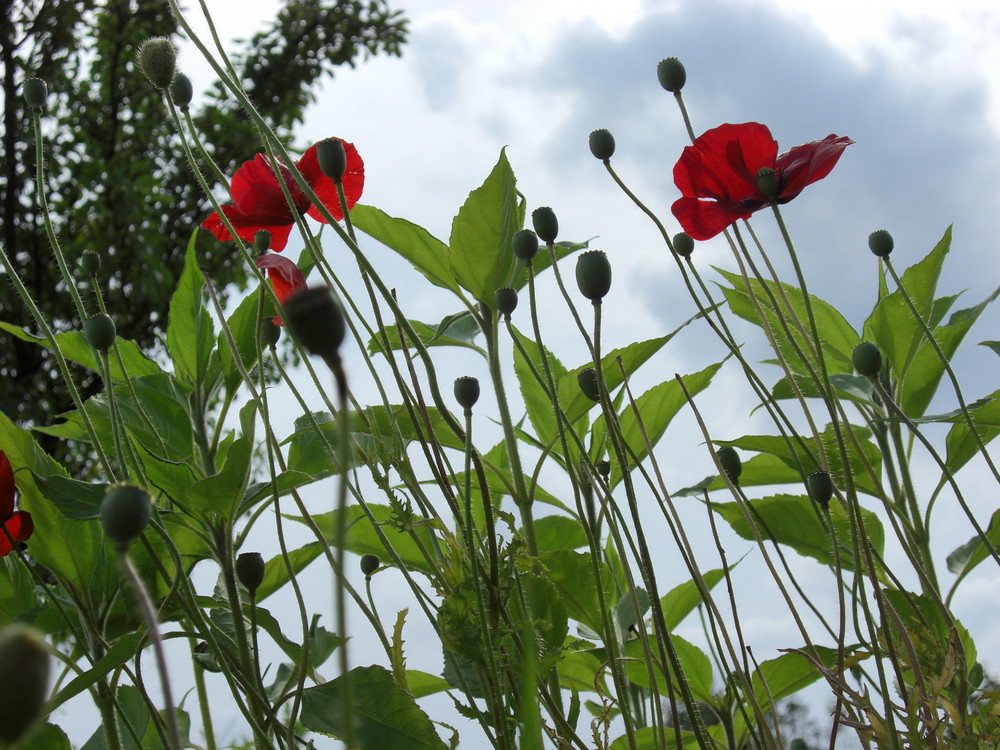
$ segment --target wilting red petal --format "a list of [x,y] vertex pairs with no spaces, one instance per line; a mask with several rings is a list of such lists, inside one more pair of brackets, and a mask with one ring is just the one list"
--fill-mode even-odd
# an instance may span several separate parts
[[778,197],[779,202],[785,202],[797,196],[804,187],[826,177],[834,168],[846,147],[855,142],[849,138],[831,134],[825,138],[795,147],[778,157],[777,166],[780,176],[780,191]]
[[[305,279],[301,271],[295,263],[286,257],[271,253],[267,253],[260,256],[254,261],[257,268],[266,269],[275,295],[281,305],[294,292],[306,287]],[[280,315],[274,315],[273,322],[277,325],[284,325]]]
[[[239,238],[249,242],[253,241],[255,233],[259,230],[267,230],[272,234],[271,245],[272,249],[279,252],[286,247],[293,222],[291,218],[283,220],[272,217],[249,216],[242,214],[235,205],[222,205],[222,210],[235,229]],[[217,212],[213,212],[202,224],[202,227],[210,231],[221,241],[227,241],[233,239],[223,223]]]
[[[343,217],[336,186],[333,180],[325,176],[319,167],[316,143],[303,154],[296,166],[317,195],[321,202],[339,222]],[[352,208],[360,198],[364,185],[364,164],[354,145],[340,138],[345,150],[346,167],[343,179],[343,186],[348,209]],[[316,206],[309,205],[308,214],[316,220],[327,223]]]
[[674,181],[683,196],[737,201],[746,198],[759,196],[755,176],[760,167],[775,167],[778,147],[768,128],[760,123],[727,124],[705,132],[690,146],[686,147],[674,168]]
[[4,452],[0,450],[0,520],[7,519],[13,513],[14,505],[15,485],[13,471],[10,463]]
[[3,525],[6,533],[0,532],[0,558],[8,555],[13,549],[8,536],[16,542],[26,541],[34,533],[34,526],[30,514],[24,511],[16,511],[12,515]]

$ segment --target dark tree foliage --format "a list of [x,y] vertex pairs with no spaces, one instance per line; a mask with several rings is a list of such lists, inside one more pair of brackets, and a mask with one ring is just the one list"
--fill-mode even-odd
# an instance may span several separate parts
[[[35,140],[31,117],[20,95],[20,85],[29,77],[46,79],[51,97],[42,121],[48,199],[57,237],[71,267],[87,248],[102,256],[102,283],[120,335],[148,347],[163,333],[170,296],[182,267],[184,249],[192,231],[211,210],[185,163],[162,96],[137,69],[136,49],[148,36],[177,36],[177,26],[164,0],[16,0],[0,10],[0,59],[4,100],[3,159],[0,163],[0,240],[46,318],[60,331],[79,328],[73,305],[58,272],[43,228],[35,183]],[[313,86],[340,65],[351,65],[376,53],[399,55],[407,34],[407,21],[384,0],[286,0],[272,23],[231,56],[257,109],[287,142],[313,99]],[[72,407],[57,371],[37,347],[0,332],[0,409],[20,424],[40,425]],[[217,164],[228,175],[262,148],[254,128],[220,85],[195,80],[195,90],[208,90],[204,105],[189,112]],[[246,283],[249,273],[229,243],[213,243],[201,259],[218,286]],[[0,320],[35,329],[16,294],[7,284],[0,297]],[[85,395],[100,386],[79,373]]]

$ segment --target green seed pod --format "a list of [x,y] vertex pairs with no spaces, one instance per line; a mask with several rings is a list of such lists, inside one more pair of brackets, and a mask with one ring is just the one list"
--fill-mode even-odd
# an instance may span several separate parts
[[30,78],[23,83],[22,90],[22,94],[27,105],[31,109],[35,112],[40,112],[44,110],[46,106],[48,92],[45,80],[38,78]]
[[881,229],[873,232],[869,235],[868,242],[871,252],[878,257],[886,257],[891,253],[894,248],[894,242],[890,233],[887,230]]
[[274,347],[280,338],[282,328],[274,323],[273,319],[269,317],[261,320],[261,343],[263,347],[268,348]]
[[174,103],[184,111],[188,109],[193,97],[193,86],[191,80],[184,73],[178,73],[170,85],[170,95]]
[[170,39],[163,37],[153,37],[142,43],[137,53],[137,57],[141,70],[155,87],[161,89],[168,89],[173,81],[175,76],[177,51]]
[[882,365],[882,355],[878,346],[872,342],[864,341],[855,347],[852,352],[852,362],[855,369],[859,374],[868,377],[874,377],[878,375]]
[[344,315],[340,305],[327,286],[311,287],[292,293],[283,304],[285,323],[308,353],[322,357],[326,362],[339,361],[339,348],[343,341],[346,330]]
[[508,320],[516,308],[518,303],[518,294],[516,290],[508,287],[495,290],[495,305],[498,312],[503,315]]
[[809,746],[805,739],[799,738],[794,738],[789,745],[789,750],[808,750]]
[[366,554],[361,557],[360,566],[362,572],[368,579],[380,567],[381,563],[380,559],[377,555],[371,554]]
[[738,484],[740,476],[742,472],[742,461],[738,453],[733,447],[726,446],[718,449],[717,454],[720,463],[725,473],[734,484]]
[[694,240],[687,233],[681,232],[674,235],[673,242],[674,251],[679,255],[684,258],[690,257],[694,249]]
[[606,460],[601,460],[596,463],[595,466],[599,474],[606,479],[610,476],[611,470],[611,465],[610,461]]
[[809,497],[817,503],[824,507],[827,506],[834,493],[834,483],[828,472],[821,470],[817,470],[807,477],[806,484]]
[[267,230],[258,230],[254,234],[253,245],[255,252],[259,255],[263,255],[270,249],[272,241],[272,233]]
[[327,138],[317,143],[317,157],[321,171],[336,183],[341,183],[346,170],[347,162],[346,152],[342,141],[336,138]]
[[470,413],[480,396],[480,385],[477,378],[469,376],[463,376],[458,378],[454,382],[454,395],[457,402],[465,409],[466,413]]
[[48,693],[50,666],[50,655],[41,633],[32,627],[15,623],[6,626],[0,633],[0,739],[5,743],[13,743],[25,734],[42,713]]
[[265,573],[265,563],[260,552],[247,552],[238,555],[235,564],[235,571],[238,579],[253,596],[263,581]]
[[586,397],[595,402],[599,402],[600,398],[596,369],[593,367],[582,369],[578,374],[578,384],[582,392]]
[[96,276],[100,271],[102,264],[101,256],[93,250],[85,250],[80,257],[80,265],[83,271],[89,276]]
[[151,501],[148,492],[141,487],[129,484],[118,484],[108,488],[100,506],[101,521],[106,535],[115,543],[117,548],[124,550],[138,536],[145,530],[151,520]]
[[214,673],[219,673],[223,670],[214,653],[210,648],[207,642],[201,641],[196,644],[194,651],[194,660],[200,667],[206,671]]
[[682,63],[675,57],[670,57],[660,61],[657,66],[657,77],[662,87],[666,90],[676,94],[680,92],[686,83],[686,71]]
[[105,353],[113,346],[116,335],[116,329],[115,324],[111,317],[104,313],[97,313],[84,322],[84,331],[85,337],[90,345],[99,352]]
[[598,303],[606,296],[611,286],[612,274],[611,266],[606,254],[599,250],[586,251],[577,257],[576,278],[581,293],[593,302]]
[[596,158],[605,161],[609,160],[613,155],[615,151],[615,141],[613,135],[606,129],[601,128],[591,132],[589,138],[589,146],[592,153]]
[[548,207],[539,207],[532,212],[532,223],[538,238],[547,243],[553,243],[558,235],[558,220],[552,208]]
[[761,167],[756,174],[756,182],[758,189],[765,198],[769,200],[774,200],[778,192],[778,177],[775,169],[768,167]]
[[533,231],[528,229],[524,229],[517,232],[512,236],[511,245],[513,253],[520,260],[527,264],[534,258],[539,249],[539,244],[538,235]]

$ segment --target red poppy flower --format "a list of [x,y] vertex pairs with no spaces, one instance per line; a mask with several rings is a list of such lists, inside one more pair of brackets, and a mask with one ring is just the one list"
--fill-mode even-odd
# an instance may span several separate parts
[[[234,203],[220,207],[232,224],[239,238],[251,242],[257,230],[268,230],[272,236],[271,249],[281,252],[286,245],[295,215],[286,201],[269,157],[260,153],[251,161],[246,162],[234,173],[230,190]],[[314,143],[296,163],[296,167],[322,203],[338,221],[343,218],[335,183],[321,172]],[[342,180],[348,208],[352,208],[361,195],[364,183],[364,164],[353,144],[342,141],[348,163]],[[287,166],[279,161],[277,165],[282,180],[287,187],[297,214],[306,213],[319,221],[326,223],[317,207],[311,203],[294,181]],[[222,241],[233,239],[216,211],[201,224]]]
[[[279,302],[283,305],[288,297],[293,293],[306,287],[305,279],[301,271],[295,263],[286,257],[271,253],[266,253],[256,258],[255,264],[258,268],[266,269],[274,292]],[[271,319],[277,326],[284,326],[280,315],[276,315]]]
[[832,134],[821,140],[803,144],[778,156],[778,147],[768,128],[762,124],[750,122],[739,124],[724,124],[701,135],[692,145],[685,148],[673,171],[675,183],[684,196],[673,204],[672,211],[688,235],[697,240],[708,240],[739,219],[747,219],[756,211],[771,203],[758,187],[756,175],[764,167],[775,169],[778,185],[774,202],[782,204],[794,199],[806,186],[827,176],[836,164],[845,148],[854,142],[850,139]]
[[13,471],[11,465],[4,452],[0,450],[0,522],[3,526],[6,533],[0,530],[0,557],[4,557],[12,551],[11,539],[15,542],[26,541],[32,534],[34,530],[33,522],[29,513],[14,510],[15,486]]

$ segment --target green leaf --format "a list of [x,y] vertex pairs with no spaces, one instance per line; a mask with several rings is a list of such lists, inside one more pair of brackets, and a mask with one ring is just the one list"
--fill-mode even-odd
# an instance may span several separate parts
[[[678,657],[684,677],[687,681],[696,700],[708,703],[712,702],[712,685],[713,673],[710,659],[703,651],[678,635],[672,634],[669,637]],[[630,658],[626,665],[629,681],[645,688],[651,687],[649,672],[639,640],[632,640],[626,646],[626,656]],[[654,665],[653,670],[659,690],[664,697],[669,694],[666,677],[660,665]],[[671,667],[670,671],[671,681],[677,692],[678,676]]]
[[409,693],[415,698],[419,698],[440,692],[446,691],[451,689],[451,685],[442,677],[417,670],[406,670],[406,679]]
[[61,688],[59,692],[52,701],[53,706],[59,706],[85,690],[89,689],[99,680],[109,673],[125,664],[135,657],[138,648],[144,639],[140,633],[129,633],[117,640],[100,660],[90,668],[78,675]]
[[537,544],[540,551],[571,550],[586,546],[588,542],[585,531],[578,520],[564,516],[552,515],[534,519],[534,524]]
[[253,435],[244,435],[234,441],[226,455],[224,467],[216,474],[197,481],[190,489],[185,504],[189,511],[207,520],[213,514],[218,514],[225,518],[231,519],[248,483],[253,455]]
[[[820,678],[821,674],[815,666],[801,653],[789,652],[759,664],[759,668],[754,672],[751,682],[755,699],[765,713],[771,711],[777,702],[799,691]],[[836,664],[837,650],[815,645],[816,654],[823,666],[830,667]]]
[[[414,698],[395,683],[390,673],[382,666],[356,667],[346,676],[350,683],[354,744],[362,750],[445,750],[445,746],[434,730],[433,723],[415,702]],[[343,726],[342,684],[345,679],[343,675],[332,681],[304,690],[300,720],[307,729],[342,738]]]
[[[485,356],[485,351],[473,342],[481,332],[478,322],[470,312],[466,311],[447,316],[435,326],[413,320],[407,321],[425,347],[442,346],[469,348]],[[383,335],[388,337],[390,349],[397,350],[401,349],[398,328],[394,325],[384,328],[369,340],[367,346],[368,351],[373,354],[381,352],[383,348]]]
[[[568,616],[597,633],[602,631],[599,601],[591,553],[587,552],[578,552],[562,549],[551,552],[541,552],[539,557],[565,605]],[[602,579],[602,585],[605,595],[611,595],[615,591],[611,573],[604,564],[599,562],[598,566]]]
[[[668,631],[672,631],[677,628],[686,616],[702,603],[703,599],[697,584],[693,579],[678,585],[661,598],[661,608],[663,612],[665,625]],[[725,577],[725,571],[721,569],[715,569],[702,574],[706,587],[710,590]]]
[[174,363],[177,376],[183,381],[191,385],[205,386],[210,363],[213,359],[215,334],[213,322],[205,306],[203,297],[204,281],[199,267],[196,247],[199,233],[205,231],[199,227],[194,231],[188,244],[184,266],[178,285],[171,300],[167,330],[167,349]]
[[[991,557],[989,550],[981,537],[977,534],[968,541],[951,552],[947,558],[947,566],[949,571],[963,578],[984,560]],[[985,530],[986,537],[995,549],[1000,548],[1000,510],[993,512],[989,525]]]
[[[285,561],[280,554],[265,562],[265,575],[256,593],[258,602],[261,602],[289,582],[289,573]],[[297,575],[322,553],[322,548],[318,542],[312,542],[288,551],[288,556],[293,572]]]
[[524,336],[514,328],[511,333],[521,342],[528,359],[516,345],[513,354],[515,372],[518,379],[522,398],[530,421],[539,441],[547,445],[557,434],[557,420],[551,396],[544,385],[545,372],[542,357],[546,357],[554,382],[559,383],[566,373],[566,369],[553,353],[547,350],[541,351],[534,339]]
[[[244,369],[249,373],[257,359],[258,350],[257,337],[260,290],[258,289],[246,296],[229,317],[226,323]],[[243,382],[231,346],[221,331],[217,340],[217,349],[225,390],[231,393]]]
[[978,345],[984,346],[992,350],[996,354],[1000,355],[1000,341],[983,341]]
[[17,746],[19,750],[73,750],[66,733],[58,726],[53,724],[45,724],[35,728],[22,738]]
[[[960,412],[944,416],[955,423],[946,437],[946,466],[950,472],[955,473],[970,460],[979,453],[979,444],[974,433],[970,429],[964,416]],[[1000,389],[970,406],[970,413],[977,432],[985,446],[1000,433]]]

